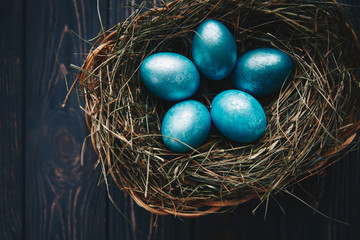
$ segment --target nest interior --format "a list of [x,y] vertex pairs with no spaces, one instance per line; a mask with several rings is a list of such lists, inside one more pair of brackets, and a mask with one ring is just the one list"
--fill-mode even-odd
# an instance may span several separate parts
[[[221,208],[234,206],[253,198],[259,198],[261,201],[308,176],[313,175],[328,165],[330,156],[334,159],[354,140],[359,125],[357,121],[359,89],[354,70],[359,66],[360,48],[355,34],[348,22],[342,6],[334,1],[314,1],[296,0],[290,1],[176,0],[161,7],[145,11],[144,3],[132,16],[108,30],[100,33],[78,76],[80,91],[84,98],[86,120],[91,132],[92,142],[102,164],[105,180],[109,176],[142,207],[156,214],[172,214],[185,217],[195,217],[217,211]],[[142,85],[138,71],[142,61],[151,54],[158,52],[177,52],[191,59],[191,41],[197,26],[207,18],[217,19],[226,25],[236,39],[239,56],[245,52],[260,47],[271,47],[280,49],[293,58],[296,69],[293,77],[275,94],[258,99],[264,108],[268,123],[265,135],[258,141],[252,144],[239,144],[226,139],[213,127],[207,140],[202,146],[187,153],[173,153],[163,144],[160,132],[162,119],[166,112],[174,103],[158,99],[147,91]],[[229,78],[219,82],[202,79],[200,89],[192,99],[198,100],[211,109],[211,101],[216,94],[232,87]]]

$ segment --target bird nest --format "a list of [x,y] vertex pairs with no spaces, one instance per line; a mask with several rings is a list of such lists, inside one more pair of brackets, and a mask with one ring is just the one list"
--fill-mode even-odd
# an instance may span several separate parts
[[[186,217],[195,217],[227,209],[254,198],[264,201],[270,196],[307,177],[316,174],[342,155],[354,141],[360,125],[357,120],[359,101],[359,85],[355,77],[355,70],[359,65],[360,49],[358,41],[342,7],[336,1],[282,0],[263,1],[247,0],[243,1],[227,0],[176,0],[166,5],[145,11],[145,3],[126,20],[100,33],[85,61],[76,80],[83,97],[86,120],[91,133],[92,144],[102,164],[104,178],[111,176],[118,186],[127,193],[141,206],[153,213],[163,215],[170,214]],[[203,145],[187,153],[174,153],[165,147],[161,134],[161,122],[166,112],[174,103],[159,99],[145,89],[140,79],[139,70],[142,61],[151,54],[158,52],[177,52],[191,59],[191,41],[197,27],[202,21],[209,18],[218,20],[227,26],[235,38],[238,49],[238,56],[250,50],[261,47],[277,48],[287,53],[295,64],[294,76],[275,94],[258,99],[264,108],[268,123],[264,137],[252,144],[235,143],[224,137],[213,127],[207,140]],[[201,79],[200,90],[191,98],[204,103],[210,110],[212,98],[218,93],[232,87],[229,78],[220,82]]]

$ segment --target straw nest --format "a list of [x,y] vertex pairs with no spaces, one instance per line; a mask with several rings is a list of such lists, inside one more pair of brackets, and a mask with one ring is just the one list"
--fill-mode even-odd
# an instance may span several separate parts
[[[141,206],[151,212],[162,215],[171,214],[184,217],[195,217],[230,208],[256,197],[261,201],[295,183],[324,169],[353,143],[360,125],[357,119],[359,86],[355,79],[355,70],[359,65],[360,48],[355,34],[348,22],[341,6],[336,1],[284,0],[261,1],[249,0],[176,0],[159,8],[147,9],[144,4],[125,21],[100,34],[80,70],[77,80],[77,85],[83,95],[86,120],[91,133],[92,143],[102,164],[105,183],[109,176]],[[257,47],[271,47],[280,49],[290,55],[296,66],[295,74],[280,91],[275,94],[259,99],[266,113],[268,124],[265,135],[256,143],[243,145],[229,141],[213,128],[205,144],[187,153],[175,153],[168,150],[163,143],[160,132],[162,119],[165,113],[174,103],[161,100],[152,95],[143,87],[139,75],[139,68],[143,60],[152,53],[167,51],[181,53],[191,59],[191,43],[196,27],[207,18],[217,19],[226,25],[237,41],[238,55]],[[220,91],[231,88],[230,80],[226,79],[220,83],[202,79],[200,90],[193,98],[203,103],[209,108],[212,99]]]

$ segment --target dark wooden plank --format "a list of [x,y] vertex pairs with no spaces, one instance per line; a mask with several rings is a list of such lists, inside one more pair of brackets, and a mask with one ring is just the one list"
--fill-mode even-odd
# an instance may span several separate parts
[[[110,201],[109,206],[109,240],[122,239],[130,239],[134,240],[145,239],[160,239],[165,240],[170,239],[174,240],[181,239],[191,239],[192,220],[186,219],[179,219],[172,216],[158,216],[156,225],[154,226],[156,216],[137,206],[136,203],[118,189],[116,185],[112,182],[110,182],[110,187],[111,195],[118,206],[122,213],[120,213]],[[125,19],[131,14],[142,1],[138,0],[126,1],[128,0],[110,0],[108,11],[109,11],[108,27],[112,26]],[[161,1],[148,1],[154,6],[158,5]],[[122,214],[125,214],[125,218]]]
[[360,195],[358,189],[360,189],[360,178],[359,174],[360,168],[360,151],[358,145],[358,150],[353,152],[337,163],[333,166],[327,169],[323,176],[311,178],[302,183],[302,187],[312,195],[307,195],[298,188],[293,192],[295,194],[329,217],[344,222],[348,224],[339,223],[321,215],[292,197],[284,197],[282,203],[286,212],[281,221],[282,233],[282,239],[286,239],[290,238],[295,239],[360,239],[360,208],[358,202]]
[[[113,201],[108,200],[109,207],[108,210],[108,232],[109,240],[122,239],[126,240],[133,239],[138,239],[147,236],[146,230],[143,229],[139,230],[139,224],[137,220],[135,211],[136,205],[131,199],[118,188],[114,182],[110,178],[109,185],[109,193]],[[132,5],[126,1],[110,0],[107,9],[108,13],[107,16],[108,16],[106,24],[108,28],[127,18],[131,12],[131,8],[128,6]],[[145,213],[141,218],[145,221],[148,219],[147,214],[149,213]]]
[[24,200],[23,189],[23,180],[24,132],[23,95],[24,77],[23,73],[24,67],[24,21],[23,17],[24,7],[23,0],[14,0],[0,3],[0,63],[0,130],[0,179],[0,239],[22,239],[24,234],[23,227],[24,210],[23,207]]
[[[109,208],[108,209],[108,234],[109,240],[121,239],[135,239],[139,235],[146,236],[146,233],[139,232],[138,227],[139,227],[136,221],[134,210],[135,205],[130,198],[119,189],[114,182],[110,178],[109,185],[109,194],[113,201],[108,199]],[[128,5],[127,1],[109,0],[109,4],[107,7],[107,15],[108,17],[106,23],[107,28],[109,28],[117,23],[121,20],[126,19],[129,15],[131,9],[122,5]]]
[[[218,239],[226,239],[230,240],[235,239],[264,239],[265,237],[268,239],[280,239],[280,231],[278,227],[280,222],[281,210],[278,204],[275,200],[270,200],[266,210],[266,203],[262,204],[258,209],[259,201],[253,200],[238,206],[233,211],[220,214],[209,215],[195,220],[194,233],[194,240],[209,239],[213,240]],[[256,209],[256,212],[252,212]]]
[[93,170],[96,158],[92,149],[89,145],[83,161],[80,156],[83,140],[89,133],[84,120],[84,114],[80,109],[75,95],[71,96],[65,109],[61,107],[66,91],[64,78],[71,79],[69,66],[72,62],[80,66],[90,46],[80,38],[89,39],[95,36],[100,25],[97,17],[96,1],[70,0],[26,0],[26,67],[25,71],[26,85],[25,97],[26,103],[26,146],[25,169],[26,185],[25,195],[26,199],[25,210],[25,239],[106,239],[106,196],[104,186],[97,186],[100,173],[100,169]]
[[[135,202],[128,196],[119,190],[115,183],[110,180],[110,194],[114,201],[113,203],[109,200],[109,240],[122,239],[130,239],[134,240],[139,239],[150,239],[154,232],[158,232],[152,227],[152,223],[154,220],[154,216],[137,206]],[[139,1],[115,0],[110,0],[108,11],[108,28],[127,18],[135,9]]]

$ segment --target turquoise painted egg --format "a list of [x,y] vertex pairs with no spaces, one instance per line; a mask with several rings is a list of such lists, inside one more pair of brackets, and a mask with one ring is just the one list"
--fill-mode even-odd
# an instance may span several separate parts
[[193,100],[187,100],[178,103],[172,106],[165,115],[162,124],[161,130],[163,137],[162,137],[165,144],[169,149],[175,152],[186,152],[191,150],[191,148],[197,148],[204,142],[208,135],[210,131],[211,125],[211,117],[209,112],[207,108],[201,103],[197,101]]
[[220,21],[209,19],[202,22],[197,29],[192,40],[192,56],[195,64],[203,75],[209,79],[214,80],[220,80],[225,78],[230,75],[236,63],[237,55],[237,48],[235,40],[230,31]]
[[290,77],[293,71],[294,65],[292,59],[285,53],[277,49],[269,48],[260,48],[247,52],[238,58],[232,77],[234,87],[255,96],[263,96],[274,92],[280,89],[286,79]]
[[190,97],[195,94],[199,87],[200,83],[200,76],[198,71],[193,62],[184,56],[176,53],[164,52],[151,55],[144,60],[140,68],[140,76],[143,83],[148,90],[155,95],[160,98],[171,101],[179,101]]
[[265,131],[267,123],[265,113],[261,105],[254,97],[249,94],[239,90],[227,90],[216,95],[212,102],[211,111],[211,117],[216,128],[226,137],[236,142],[247,143],[253,142],[261,138]]

